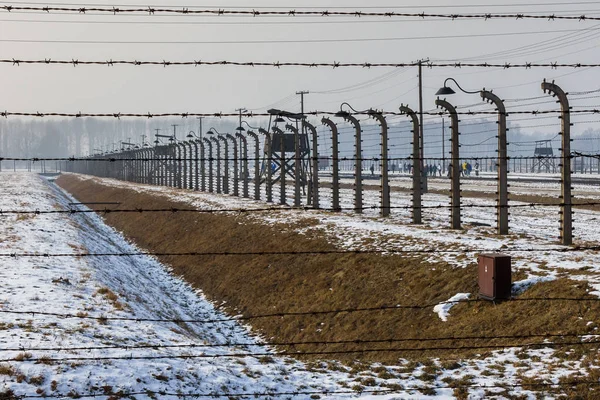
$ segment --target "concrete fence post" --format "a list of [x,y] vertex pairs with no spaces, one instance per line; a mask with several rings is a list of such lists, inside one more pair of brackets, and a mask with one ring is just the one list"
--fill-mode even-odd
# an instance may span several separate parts
[[497,174],[498,174],[497,211],[497,233],[500,235],[506,235],[509,231],[509,226],[508,191],[508,179],[507,181],[508,167],[507,138],[506,110],[503,101],[497,96],[490,91],[483,90],[479,93],[483,99],[495,105],[498,112],[498,160],[497,165],[498,169]]
[[380,113],[373,110],[369,110],[369,115],[379,122],[381,130],[380,168],[381,174],[380,192],[381,198],[381,206],[380,215],[383,217],[389,216],[391,211],[390,206],[390,190],[388,174],[388,126],[385,117]]
[[319,164],[318,141],[318,135],[317,130],[314,125],[311,124],[304,120],[304,124],[307,129],[311,131],[312,141],[312,155],[311,159],[312,181],[312,206],[315,208],[319,208],[320,204],[319,191]]
[[451,122],[451,158],[451,165],[450,163],[451,171],[451,229],[461,229],[461,200],[460,177],[461,167],[459,149],[459,119],[455,107],[445,100],[438,99],[435,102],[436,106],[443,108],[450,114]]
[[259,150],[260,152],[259,140],[258,135],[254,132],[248,129],[247,134],[254,139],[254,145],[255,143],[254,150],[254,200],[260,200],[260,159],[260,155]]
[[280,169],[280,204],[285,206],[286,202],[286,184],[285,180],[286,176],[286,165],[285,148],[285,144],[284,133],[278,127],[272,127],[274,134],[279,135],[280,139],[280,164],[281,162]]
[[270,133],[264,129],[259,128],[259,133],[263,134],[265,138],[265,149],[264,153],[269,157],[264,160],[265,174],[265,184],[266,202],[273,202],[272,193],[272,150],[272,141]]
[[332,208],[335,211],[340,211],[340,197],[339,164],[339,142],[337,125],[331,120],[323,117],[321,121],[323,125],[328,126],[331,131],[332,137]]
[[335,114],[341,117],[346,121],[349,122],[353,125],[355,132],[355,140],[354,147],[355,151],[354,170],[354,176],[355,180],[354,187],[355,192],[354,207],[356,213],[362,213],[363,211],[362,175],[362,140],[361,136],[362,130],[359,121],[353,116],[350,113],[341,111]]
[[234,156],[233,163],[233,195],[239,198],[239,178],[238,173],[239,175],[238,160],[238,149],[237,142],[234,136],[226,133],[226,138],[230,139],[233,144],[233,152]]
[[413,135],[412,143],[412,152],[411,156],[412,162],[412,224],[422,224],[422,207],[421,166],[420,153],[419,120],[417,114],[409,107],[401,105],[400,110],[401,112],[411,118],[413,127],[411,131]]
[[561,196],[560,227],[561,231],[560,240],[563,245],[572,245],[572,213],[572,183],[571,176],[572,172],[571,168],[570,133],[570,129],[572,125],[570,121],[570,107],[567,95],[560,87],[553,82],[549,83],[544,80],[541,86],[544,93],[548,93],[558,98],[557,102],[561,104],[561,114],[558,119],[561,119],[561,130],[560,134],[562,138],[561,155],[559,166],[561,170]]

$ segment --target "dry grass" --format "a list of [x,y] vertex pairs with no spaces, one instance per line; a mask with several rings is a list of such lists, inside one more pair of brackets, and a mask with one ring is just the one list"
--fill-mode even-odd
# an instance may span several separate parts
[[49,356],[43,356],[39,358],[38,358],[36,362],[34,363],[38,364],[51,365],[54,363],[53,359]]
[[[226,300],[226,310],[236,315],[250,315],[362,307],[390,306],[400,304],[433,304],[446,300],[457,293],[478,293],[475,261],[467,268],[455,268],[443,262],[431,263],[420,257],[404,257],[400,255],[352,254],[298,256],[265,256],[161,257],[161,261],[172,266],[174,274],[182,276],[219,305]],[[253,327],[258,332],[277,341],[334,341],[421,337],[517,335],[551,332],[589,332],[586,322],[600,319],[600,305],[596,302],[585,303],[567,302],[508,302],[495,304],[482,302],[455,306],[447,323],[440,321],[430,308],[419,310],[392,310],[371,312],[328,314],[252,320]],[[289,230],[260,223],[243,215],[156,213],[114,214],[104,215],[105,220],[139,246],[156,252],[219,251],[253,252],[267,250],[290,251],[335,249],[323,236],[314,231],[309,237]],[[168,200],[163,197],[81,181],[74,177],[64,176],[56,181],[81,201],[120,201],[123,208],[184,208],[190,205]],[[402,356],[418,362],[434,356],[449,361],[476,354],[490,354],[484,350],[428,351],[396,351],[402,344],[392,343],[388,345],[347,344],[295,347],[300,351],[338,351],[387,347],[390,351],[341,355],[337,359],[347,362],[357,359],[366,362],[377,361],[394,364]],[[521,297],[587,297],[587,285],[566,279],[536,284]],[[434,342],[436,346],[463,346],[471,344],[518,345],[518,340],[498,339],[475,342],[449,340]],[[431,342],[411,342],[406,347],[430,347]],[[305,226],[312,226],[313,221],[308,221]]]
[[123,304],[118,301],[118,296],[108,288],[104,287],[99,289],[98,289],[94,295],[101,295],[112,304],[115,309],[119,310],[123,310],[124,308]]
[[4,375],[5,376],[12,376],[15,374],[15,370],[13,366],[6,364],[0,364],[0,376]]
[[22,352],[24,353],[20,353],[16,356],[14,358],[15,361],[24,361],[24,360],[32,358],[32,354],[27,352]]
[[36,375],[38,376],[33,376],[29,378],[28,379],[28,383],[33,384],[31,385],[41,386],[45,381],[45,377],[42,375]]
[[14,400],[16,397],[14,391],[10,389],[5,389],[1,391],[0,392],[0,400]]
[[16,221],[25,221],[33,219],[38,216],[34,214],[18,214],[16,218]]

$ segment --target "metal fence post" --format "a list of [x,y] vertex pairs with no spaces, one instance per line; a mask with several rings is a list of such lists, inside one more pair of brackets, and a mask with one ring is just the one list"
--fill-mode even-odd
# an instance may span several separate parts
[[459,143],[459,122],[457,113],[454,106],[445,100],[438,99],[435,102],[436,106],[443,108],[450,114],[451,120],[451,128],[452,132],[451,137],[451,192],[451,229],[461,229],[461,205],[460,174],[461,164],[460,166]]
[[560,239],[563,245],[572,245],[572,196],[571,192],[572,188],[571,175],[570,128],[572,124],[570,122],[570,108],[567,94],[557,85],[553,82],[549,83],[544,80],[541,86],[542,90],[557,98],[561,106],[561,114],[558,119],[561,119],[561,132],[559,133],[562,137],[561,156],[561,164],[558,165],[561,169],[561,198],[562,198],[560,215],[561,233]]

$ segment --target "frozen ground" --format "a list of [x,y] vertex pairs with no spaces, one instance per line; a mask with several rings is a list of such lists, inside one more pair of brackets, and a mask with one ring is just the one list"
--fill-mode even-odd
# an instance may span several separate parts
[[[500,251],[510,252],[513,257],[513,267],[528,274],[528,278],[543,276],[550,279],[567,275],[575,279],[585,279],[600,295],[600,256],[597,251],[557,252],[559,237],[559,207],[521,207],[527,203],[511,201],[510,218],[510,236],[499,236],[495,235],[496,219],[495,209],[468,206],[495,206],[495,199],[463,197],[462,219],[464,231],[449,230],[450,218],[449,201],[448,195],[430,193],[423,195],[423,226],[411,225],[411,196],[409,192],[391,191],[391,216],[384,219],[378,217],[379,209],[367,209],[361,214],[355,214],[351,211],[336,213],[320,211],[287,210],[280,212],[252,213],[252,217],[262,221],[291,224],[306,218],[319,220],[318,227],[308,227],[304,230],[317,229],[328,234],[341,248],[353,249],[402,250],[436,250],[428,256],[431,261],[446,261],[457,266],[464,266],[475,261],[479,252]],[[188,202],[194,207],[216,209],[265,208],[266,203],[231,196],[128,183],[121,181],[103,179],[105,184],[127,187],[159,194]],[[588,210],[574,209],[574,242],[583,246],[599,244],[600,232],[597,228],[600,212]],[[558,182],[516,182],[511,184],[511,192],[540,195],[552,197],[558,196]],[[466,181],[461,189],[494,193],[496,189],[495,182],[489,181],[470,182]],[[591,185],[574,185],[574,194],[580,196],[583,192],[592,201],[600,201],[600,187]],[[379,191],[364,190],[364,207],[378,207],[380,203]],[[340,193],[342,209],[353,209],[354,192],[350,189],[342,189]],[[320,208],[332,208],[331,190],[320,188]],[[449,182],[444,179],[430,182],[432,188],[449,189]],[[293,204],[293,182],[287,182],[286,197],[287,204]],[[410,187],[410,177],[392,180],[392,185]],[[278,184],[273,187],[273,202],[280,203],[280,188]],[[253,186],[250,182],[249,195],[253,195]],[[378,182],[371,179],[364,184]],[[264,189],[260,196],[265,198]],[[349,179],[343,183],[352,183]]]
[[[566,376],[586,372],[579,362],[559,360],[550,349],[530,350],[508,349],[482,359],[461,361],[451,366],[434,361],[438,374],[431,380],[424,365],[409,367],[401,359],[396,366],[386,367],[384,379],[379,366],[358,373],[343,369],[337,372],[304,364],[276,354],[259,339],[248,334],[247,328],[231,320],[211,324],[150,321],[158,319],[227,320],[215,307],[179,279],[170,275],[167,268],[150,257],[99,257],[95,258],[11,257],[0,259],[0,394],[67,396],[91,394],[104,399],[117,392],[138,393],[134,398],[177,398],[177,394],[217,395],[224,398],[235,393],[258,393],[258,398],[290,398],[297,399],[342,397],[388,399],[427,398],[454,398],[447,381],[465,381],[469,386],[470,399],[489,398],[506,390],[534,399],[535,395],[519,386],[524,378],[534,378],[551,384]],[[260,220],[292,223],[303,218],[318,218],[332,238],[348,248],[357,248],[365,237],[380,237],[371,246],[378,248],[418,248],[431,245],[496,249],[503,245],[515,247],[539,247],[542,251],[533,258],[517,259],[517,267],[529,271],[533,281],[543,274],[549,279],[561,273],[557,268],[573,269],[575,274],[585,265],[589,265],[585,279],[597,276],[597,256],[592,253],[578,253],[579,260],[542,250],[550,245],[547,219],[554,219],[542,208],[519,215],[513,229],[523,233],[538,224],[524,239],[516,235],[506,238],[489,237],[490,228],[478,227],[459,233],[442,229],[447,217],[442,210],[428,213],[427,228],[407,225],[408,213],[400,210],[387,220],[378,219],[375,212],[362,215],[291,211],[251,214]],[[99,216],[84,214],[26,214],[19,216],[4,213],[0,218],[0,253],[128,252],[134,250],[118,233],[104,225]],[[65,209],[72,198],[34,173],[0,173],[0,210]],[[264,207],[264,203],[218,195],[147,186],[106,179],[91,178],[103,184],[133,188],[186,201],[198,208]],[[440,253],[430,256],[448,260],[460,268],[466,260]],[[393,393],[377,395],[359,391],[393,388]],[[589,240],[598,240],[589,225],[581,227]],[[394,205],[409,201],[407,195],[394,193]],[[426,195],[426,203],[431,204],[443,201],[442,196]],[[35,312],[70,314],[73,318],[40,315]],[[489,217],[470,210],[469,218],[484,220]],[[351,191],[344,191],[344,203],[350,203]],[[270,354],[266,356],[252,356],[245,353]],[[355,393],[323,394],[331,391]],[[368,201],[377,202],[373,192]]]
[[[198,293],[178,279],[171,276],[166,268],[150,257],[76,259],[75,258],[2,258],[0,272],[0,336],[2,345],[0,349],[0,393],[10,390],[17,396],[42,394],[74,397],[78,395],[132,392],[221,394],[224,398],[229,393],[303,392],[348,391],[342,384],[354,381],[347,373],[319,373],[308,371],[303,364],[284,357],[244,356],[245,352],[272,355],[270,348],[258,345],[259,340],[248,335],[246,328],[222,315]],[[80,251],[119,253],[134,250],[119,235],[92,215],[45,215],[3,216],[0,222],[2,233],[1,253],[65,253]],[[66,207],[71,199],[35,175],[3,173],[0,177],[2,195],[0,201],[2,210],[49,210]],[[183,323],[136,321],[136,319],[226,320],[218,323]],[[35,314],[37,312],[67,314],[77,317],[65,318]],[[124,318],[128,320],[92,319],[87,317]],[[296,398],[311,398],[307,393]],[[7,311],[18,311],[24,314],[12,314]],[[175,358],[179,356],[189,356],[198,358]],[[141,394],[135,398],[152,397]]]

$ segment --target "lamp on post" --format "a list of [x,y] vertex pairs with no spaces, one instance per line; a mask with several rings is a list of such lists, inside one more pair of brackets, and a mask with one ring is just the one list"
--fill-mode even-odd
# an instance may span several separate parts
[[462,88],[454,78],[447,78],[444,82],[444,86],[437,91],[436,94],[437,96],[452,95],[457,93],[450,87],[447,84],[448,81],[452,81],[461,91],[467,94],[477,94],[481,92],[479,91],[468,91]]
[[193,131],[189,131],[188,135],[186,135],[186,138],[191,140],[192,139],[196,138],[197,139],[201,139],[201,137],[200,137]]
[[161,143],[160,142],[158,138],[165,138],[172,143],[176,140],[175,139],[172,135],[169,135],[155,134],[156,139],[157,138],[154,143],[157,144],[157,142]]
[[506,110],[503,101],[497,96],[490,91],[484,89],[477,91],[469,91],[462,88],[454,78],[447,78],[444,82],[444,86],[437,91],[435,95],[451,95],[457,93],[447,85],[448,81],[452,81],[461,91],[467,94],[480,94],[481,98],[487,102],[494,104],[498,113],[498,159],[497,163],[498,183],[497,232],[501,235],[508,234],[508,184],[507,180],[508,168],[507,137]]

